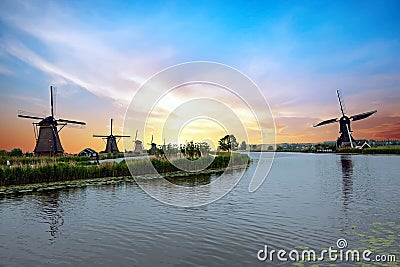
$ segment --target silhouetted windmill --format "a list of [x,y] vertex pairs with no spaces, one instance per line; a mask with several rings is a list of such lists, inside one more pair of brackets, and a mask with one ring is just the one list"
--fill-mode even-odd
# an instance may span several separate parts
[[134,148],[134,152],[132,153],[137,154],[142,154],[143,152],[143,148],[142,141],[138,140],[137,139],[138,130],[136,130],[135,138],[134,142],[135,144]]
[[149,151],[147,152],[151,155],[155,155],[157,151],[157,147],[156,143],[153,142],[153,136],[152,134],[151,142],[147,144],[150,145],[151,145],[151,147]]
[[[18,117],[38,120],[42,120],[39,122],[33,122],[36,141],[36,145],[34,151],[35,155],[44,156],[50,156],[64,153],[63,147],[62,147],[58,133],[68,124],[74,124],[85,125],[85,122],[75,121],[63,119],[54,119],[53,96],[53,91],[55,87],[50,86],[50,97],[51,115],[45,118],[37,116],[24,115],[19,111]],[[62,127],[58,130],[58,125]]]
[[339,90],[337,90],[337,95],[339,103],[342,116],[340,119],[336,118],[323,121],[313,126],[313,127],[317,127],[337,122],[340,124],[340,129],[339,133],[341,134],[338,139],[336,143],[336,147],[342,147],[349,146],[354,147],[356,146],[354,138],[352,136],[352,132],[350,126],[350,121],[356,121],[364,119],[368,117],[377,112],[377,110],[375,110],[355,115],[349,117],[345,115],[344,108],[344,104]]
[[106,147],[104,152],[110,153],[119,152],[118,146],[117,145],[120,139],[121,138],[125,137],[129,137],[131,136],[123,135],[113,135],[112,129],[113,127],[113,120],[111,117],[111,122],[110,135],[106,136],[107,135],[93,135],[93,137],[99,137],[106,140]]

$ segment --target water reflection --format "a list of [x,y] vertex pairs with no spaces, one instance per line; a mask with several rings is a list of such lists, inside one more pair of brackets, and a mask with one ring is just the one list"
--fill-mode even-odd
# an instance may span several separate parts
[[44,219],[44,223],[47,223],[49,226],[50,240],[54,241],[60,234],[60,229],[64,223],[63,215],[62,202],[60,199],[60,191],[52,191],[46,194],[40,194],[39,196],[40,210],[42,214],[42,218]]
[[[13,266],[75,265],[84,266],[98,265],[109,266],[261,266],[278,265],[279,262],[261,262],[256,259],[257,251],[267,244],[269,249],[292,249],[306,246],[317,251],[333,245],[339,237],[346,237],[350,249],[365,248],[387,254],[398,249],[399,240],[397,236],[400,210],[400,181],[398,177],[400,157],[386,156],[343,156],[331,154],[282,154],[274,164],[267,181],[254,193],[249,193],[247,189],[252,176],[246,174],[231,192],[212,204],[190,208],[179,208],[164,204],[152,199],[134,182],[122,182],[117,184],[38,192],[21,196],[10,196],[0,201],[0,266]],[[158,190],[171,194],[170,198],[175,199],[175,192],[155,179],[146,179],[148,184]],[[223,190],[226,180],[214,183],[219,177],[211,174],[210,192]],[[182,196],[196,201],[203,196],[196,191],[200,186],[193,186],[193,193]],[[353,266],[351,262],[332,262],[338,266]],[[233,172],[226,179],[236,180],[240,172]],[[282,266],[288,266],[290,262],[282,262]],[[253,162],[249,169],[257,167]],[[303,266],[310,266],[313,262],[307,263]]]
[[168,181],[176,185],[188,187],[192,187],[209,184],[211,181],[211,175],[209,174],[202,174],[200,175],[195,175],[191,176],[179,177],[166,178]]
[[346,210],[348,205],[351,200],[351,198],[353,191],[353,182],[352,178],[353,174],[353,164],[352,160],[351,155],[341,155],[340,158],[342,170],[342,189],[343,197],[342,195],[343,200],[343,204]]
[[[139,186],[152,197],[162,202],[180,206],[197,206],[220,198],[234,186],[242,176],[245,169],[244,169],[226,170],[221,173],[203,174],[199,174],[191,176],[173,177],[170,178],[164,177],[168,182],[163,179],[144,179],[140,180]],[[176,190],[176,187],[180,187],[180,190]]]

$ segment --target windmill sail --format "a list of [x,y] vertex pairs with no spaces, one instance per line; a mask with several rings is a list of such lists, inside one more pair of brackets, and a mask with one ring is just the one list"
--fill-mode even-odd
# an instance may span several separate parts
[[377,112],[377,110],[375,110],[351,116],[350,117],[346,116],[345,108],[341,92],[338,90],[336,91],[342,117],[340,119],[336,118],[323,121],[313,126],[313,127],[317,127],[337,122],[339,122],[340,126],[339,131],[340,135],[337,140],[336,145],[338,147],[344,147],[346,146],[355,147],[355,141],[352,135],[352,131],[350,127],[350,121],[356,121],[361,120],[366,118]]
[[86,124],[85,122],[70,120],[62,119],[58,119],[57,122],[65,123],[76,124],[82,125],[86,125]]
[[33,119],[40,120],[45,119],[43,117],[39,117],[27,115],[18,115],[18,117],[23,118]]
[[353,121],[361,120],[366,118],[377,112],[377,110],[372,110],[374,111],[371,111],[355,115],[354,115],[350,117],[352,120]]
[[343,117],[344,115],[345,117],[345,112],[344,103],[341,94],[340,90],[337,90],[337,95],[340,107],[340,109]]
[[338,118],[333,118],[335,119],[331,119],[323,121],[313,126],[313,127],[317,127],[329,124],[334,123],[338,121]]

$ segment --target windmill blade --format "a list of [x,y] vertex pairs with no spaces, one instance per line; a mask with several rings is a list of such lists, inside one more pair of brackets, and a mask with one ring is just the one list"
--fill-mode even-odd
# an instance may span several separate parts
[[333,118],[335,119],[331,119],[323,121],[313,126],[313,127],[317,127],[333,123],[338,121],[338,118]]
[[53,86],[50,86],[50,92],[51,98],[50,96],[51,100],[50,102],[51,106],[51,115],[54,119],[54,110],[53,105],[54,107],[53,102]]
[[341,94],[340,90],[337,90],[337,95],[340,106],[340,111],[341,109],[342,116],[345,116],[344,107],[343,107],[344,105]]
[[101,135],[93,135],[93,137],[107,138],[109,136]]
[[86,125],[86,123],[84,122],[69,120],[62,119],[58,119],[57,122],[67,123],[74,124]]
[[52,128],[53,138],[53,151],[54,155],[56,155],[58,151],[57,148],[57,129],[54,127],[50,127]]
[[346,124],[347,131],[350,142],[352,148],[354,148],[354,145],[353,145],[351,133],[349,129],[349,124]]
[[349,118],[353,120],[351,121],[355,121],[364,119],[368,117],[377,112],[377,110],[372,110],[374,111],[371,111],[355,115],[354,115]]
[[40,120],[45,119],[43,117],[39,117],[26,115],[19,114],[18,117],[31,119],[35,119]]
[[131,137],[127,135],[114,135],[112,136],[120,138],[125,137]]
[[45,114],[37,113],[30,112],[22,110],[18,110],[18,117],[26,118],[37,119],[43,119],[47,117]]

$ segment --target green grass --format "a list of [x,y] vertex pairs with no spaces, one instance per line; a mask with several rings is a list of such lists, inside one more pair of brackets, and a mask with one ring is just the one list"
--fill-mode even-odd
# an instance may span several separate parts
[[386,147],[381,147],[367,148],[363,149],[362,152],[364,154],[400,154],[400,146],[392,146],[394,147],[388,146],[390,147],[384,146]]
[[368,154],[400,154],[400,147],[396,146],[390,147],[392,146],[387,147],[386,145],[385,147],[381,147],[365,148],[361,150],[356,148],[342,148],[337,151],[339,153],[349,153]]
[[7,163],[7,159],[13,165],[34,165],[39,164],[44,165],[57,163],[64,162],[83,162],[87,163],[91,160],[90,159],[89,157],[81,156],[74,156],[71,155],[67,156],[48,157],[20,156],[0,156],[0,165],[6,165]]

